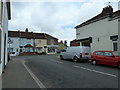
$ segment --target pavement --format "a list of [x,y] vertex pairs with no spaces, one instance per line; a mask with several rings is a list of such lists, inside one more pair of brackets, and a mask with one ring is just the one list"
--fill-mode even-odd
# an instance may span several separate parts
[[29,73],[24,66],[22,62],[23,62],[22,58],[21,60],[17,59],[11,59],[8,63],[4,72],[2,76],[2,88],[39,88],[39,87]]

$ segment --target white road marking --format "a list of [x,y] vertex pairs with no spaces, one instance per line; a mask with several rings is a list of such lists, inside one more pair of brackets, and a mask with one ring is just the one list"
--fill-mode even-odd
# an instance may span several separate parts
[[25,64],[25,61],[22,61],[23,66],[24,66],[31,76],[32,77],[39,87],[39,88],[43,89],[42,88],[46,90],[48,90],[46,88],[42,83],[32,72]]
[[54,60],[52,59],[49,60],[51,61],[63,64],[63,62]]
[[95,72],[100,74],[109,75],[107,76],[117,77],[117,75],[107,73],[95,70],[87,68],[74,65],[72,66],[74,67],[86,70],[93,72]]

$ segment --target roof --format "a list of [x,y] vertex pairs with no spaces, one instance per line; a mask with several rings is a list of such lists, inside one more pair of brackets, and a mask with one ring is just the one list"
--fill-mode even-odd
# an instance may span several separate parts
[[34,47],[30,44],[28,44],[23,47],[32,47],[32,48]]
[[24,38],[37,39],[57,39],[58,41],[58,39],[45,33],[37,33],[29,32],[25,31],[27,32],[19,31],[8,31],[8,37],[15,37]]
[[71,41],[71,43],[74,42],[78,42],[88,40],[92,40],[92,37],[88,37],[90,38],[79,39],[75,39]]
[[113,12],[113,9],[110,5],[104,8],[103,9],[101,13],[90,19],[86,21],[81,24],[80,24],[75,27],[76,29],[81,27],[87,25],[96,21],[98,21],[105,18],[110,17],[111,18],[120,17],[120,10],[119,10],[115,12]]

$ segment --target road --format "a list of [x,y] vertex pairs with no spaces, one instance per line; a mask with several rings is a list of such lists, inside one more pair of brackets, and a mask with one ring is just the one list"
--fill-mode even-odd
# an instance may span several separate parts
[[40,56],[24,56],[14,57],[17,58],[25,60],[25,64],[37,78],[38,80],[42,82],[43,85],[47,88],[118,88],[118,69],[115,67],[106,66],[102,65],[92,65],[89,63],[77,63],[72,61],[64,60],[60,60],[59,56],[57,55],[44,55]]

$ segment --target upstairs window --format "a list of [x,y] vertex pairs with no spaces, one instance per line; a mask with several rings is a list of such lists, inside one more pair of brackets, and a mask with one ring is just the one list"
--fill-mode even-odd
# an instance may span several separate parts
[[54,45],[54,40],[52,38],[51,43],[51,45]]
[[41,44],[41,40],[38,40],[38,44]]

